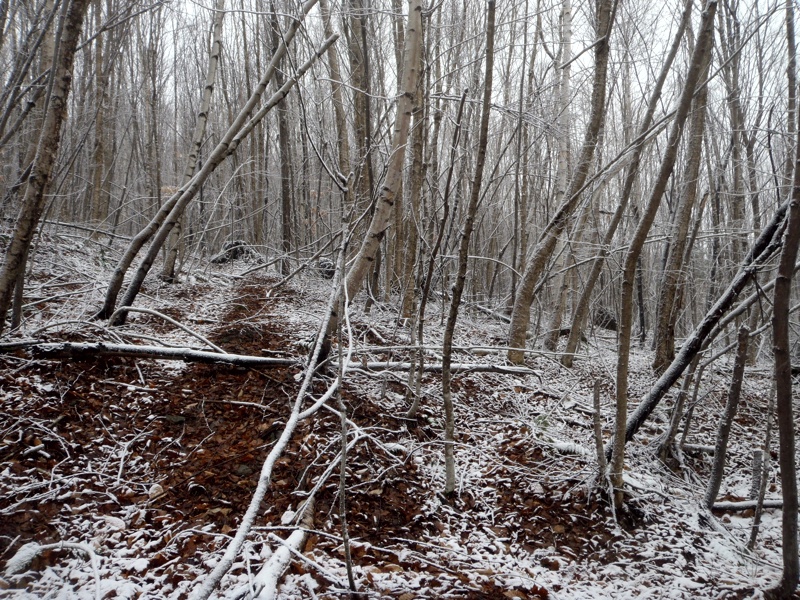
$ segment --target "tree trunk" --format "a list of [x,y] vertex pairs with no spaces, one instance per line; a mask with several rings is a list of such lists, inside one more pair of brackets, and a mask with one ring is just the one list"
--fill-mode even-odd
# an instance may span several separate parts
[[53,82],[44,122],[41,129],[36,155],[26,183],[26,187],[21,209],[16,221],[13,236],[6,250],[4,263],[0,272],[0,333],[2,333],[18,276],[25,270],[27,253],[44,208],[45,194],[52,174],[62,135],[62,125],[67,116],[67,105],[72,82],[72,73],[74,58],[81,34],[84,19],[90,0],[73,0],[67,12],[59,45],[58,59],[54,64]]
[[[407,196],[408,204],[405,222],[396,221],[397,225],[395,248],[395,252],[402,255],[402,270],[399,271],[402,298],[400,315],[402,319],[409,319],[413,315],[415,294],[414,269],[417,260],[419,239],[418,229],[421,223],[421,198],[426,170],[424,162],[424,142],[428,134],[426,100],[424,78],[419,78],[417,83],[416,104],[412,112],[413,124],[411,139],[412,164]],[[421,51],[419,68],[421,73],[424,68]],[[400,235],[400,231],[405,231],[405,235]],[[424,30],[423,32],[423,48],[424,46]]]
[[351,72],[350,76],[353,97],[354,149],[356,153],[354,191],[353,198],[355,210],[354,214],[358,217],[369,207],[374,187],[371,156],[372,134],[369,68],[369,56],[366,41],[366,13],[365,0],[348,0],[348,17],[345,28]]
[[450,495],[455,492],[454,432],[455,426],[451,387],[451,369],[453,336],[466,277],[470,241],[475,217],[480,196],[488,142],[488,129],[490,116],[494,61],[495,21],[495,0],[487,0],[486,48],[484,89],[474,178],[471,182],[470,194],[464,226],[459,245],[457,278],[453,287],[447,322],[444,333],[442,359],[442,385],[445,415],[445,494]]
[[549,328],[543,344],[546,350],[553,351],[557,349],[559,337],[561,336],[563,317],[570,293],[571,284],[576,268],[576,262],[573,246],[581,244],[588,217],[592,209],[592,202],[589,202],[581,211],[560,259],[557,262],[557,271],[563,271],[560,276],[561,281],[554,299],[555,303],[552,310]]
[[[800,240],[800,136],[796,137],[794,174],[789,207],[788,224],[781,253],[774,293],[773,317],[774,375],[776,386],[776,405],[779,436],[779,462],[783,501],[782,528],[783,575],[779,585],[773,591],[776,598],[792,598],[800,578],[800,564],[798,560],[798,499],[795,454],[795,431],[792,402],[792,385],[789,328],[789,314],[792,278]],[[786,26],[788,53],[789,106],[793,106],[796,92],[796,60],[793,0],[786,0]],[[790,114],[790,119],[796,119],[796,114]]]
[[[338,177],[340,186],[347,183],[350,171],[350,158],[349,137],[346,124],[342,86],[342,77],[337,53],[335,47],[330,47],[327,52],[327,60],[331,78],[331,89],[336,127],[338,158]],[[324,24],[324,34],[326,38],[332,37],[334,31],[331,21],[331,13],[327,0],[319,0],[320,8]]]
[[[557,139],[557,156],[555,182],[554,205],[559,206],[563,203],[566,192],[569,160],[571,119],[569,107],[571,92],[570,78],[572,54],[571,44],[572,36],[572,13],[571,0],[563,0],[561,15],[561,50],[560,63],[564,66],[560,69],[561,77],[558,95],[559,99],[556,105],[558,138]],[[553,286],[555,304],[550,316],[550,325],[543,343],[544,348],[551,351],[556,349],[559,337],[563,312],[563,304],[568,283],[568,274],[564,272],[555,278]],[[563,248],[560,259],[557,259],[557,271],[563,270],[571,255],[571,251],[566,244],[562,244]]]
[[455,122],[450,154],[450,160],[443,192],[443,198],[442,217],[438,227],[437,236],[430,254],[424,281],[421,289],[419,306],[416,325],[417,329],[416,342],[418,346],[417,358],[419,366],[415,366],[416,376],[415,395],[414,400],[407,414],[407,418],[414,418],[418,411],[420,399],[418,391],[421,386],[421,377],[424,365],[424,352],[423,348],[425,316],[433,274],[450,212],[450,206],[449,202],[452,178],[456,163],[456,157],[461,131],[461,126],[467,94],[465,89],[461,97]]
[[[518,103],[517,134],[516,157],[514,183],[514,215],[512,249],[511,292],[509,298],[509,306],[513,307],[517,284],[517,270],[524,270],[524,257],[527,250],[527,211],[528,189],[529,159],[529,128],[524,118],[525,98],[531,96],[532,77],[535,72],[535,63],[537,55],[538,44],[534,43],[529,54],[528,29],[527,23],[528,17],[528,0],[525,0],[525,14],[523,20],[523,41],[522,45],[523,59],[521,67]],[[537,0],[536,19],[541,20],[541,15],[539,9],[540,4]],[[526,77],[528,81],[528,92],[526,95]]]
[[625,256],[622,285],[616,377],[616,419],[611,466],[611,478],[614,489],[614,502],[617,507],[621,507],[623,500],[624,430],[627,419],[628,393],[628,376],[633,319],[633,295],[637,265],[644,243],[651,228],[676,160],[681,135],[703,67],[711,51],[713,43],[713,23],[717,4],[716,0],[709,0],[705,10],[687,75],[672,125],[665,153],[651,194]]
[[402,180],[404,162],[419,68],[419,54],[421,50],[421,0],[409,0],[409,7],[404,66],[400,94],[398,98],[392,146],[384,183],[373,213],[369,228],[359,250],[347,275],[347,297],[352,299],[359,290],[375,260],[378,248],[390,225],[396,195]]
[[547,225],[534,249],[520,283],[514,303],[509,331],[509,344],[508,358],[511,363],[520,364],[524,358],[524,351],[530,318],[530,310],[536,285],[539,281],[559,237],[568,224],[580,198],[580,191],[587,178],[605,116],[606,81],[609,51],[609,41],[614,18],[612,10],[616,5],[612,0],[604,0],[598,3],[595,31],[596,41],[594,45],[595,69],[592,94],[591,111],[581,152],[576,165],[563,203]]
[[[202,99],[200,109],[197,116],[191,147],[185,168],[181,185],[181,189],[185,188],[194,175],[200,150],[206,130],[211,99],[213,92],[221,48],[221,35],[224,16],[224,0],[217,0],[214,10],[214,15],[212,29],[212,41],[209,53],[209,59]],[[169,282],[175,281],[175,267],[182,234],[182,219],[178,219],[167,244],[167,253],[162,271],[162,279]]]
[[722,481],[727,451],[727,447],[731,429],[737,410],[740,398],[746,360],[749,331],[745,325],[739,329],[737,349],[731,382],[726,401],[725,409],[719,425],[714,452],[714,459],[705,496],[705,504],[707,508],[711,509],[718,493]]
[[[409,212],[403,227],[405,232],[404,236],[397,235],[395,252],[402,255],[402,270],[399,274],[401,278],[402,303],[400,309],[400,318],[405,319],[410,319],[414,311],[414,266],[417,261],[417,247],[419,243],[419,233],[418,229],[421,222],[420,208],[422,193],[422,185],[425,179],[424,148],[424,141],[428,134],[427,119],[427,111],[424,106],[425,96],[419,84],[422,80],[421,78],[417,88],[417,105],[413,110],[414,128],[411,134],[411,174],[408,193],[409,201]],[[402,253],[398,251],[402,246]]]
[[[290,254],[292,245],[292,233],[291,218],[292,206],[291,165],[292,157],[287,113],[286,100],[282,99],[276,107],[277,115],[280,164],[281,218],[281,249],[284,257],[280,262],[280,271],[283,276],[288,275],[291,270]],[[280,28],[274,2],[271,2],[272,54],[277,51],[281,36]],[[285,76],[280,68],[276,70],[274,79],[275,89],[279,90],[285,83]]]
[[[105,72],[104,57],[104,33],[99,33],[95,40],[95,55],[94,59],[95,75],[95,123],[93,157],[91,166],[92,172],[91,199],[90,203],[91,220],[98,226],[105,221],[108,215],[109,199],[104,189],[104,177],[106,169],[105,161],[107,154],[105,147],[106,140],[105,123],[108,79]],[[97,32],[102,32],[102,0],[95,0],[94,8],[95,28]]]
[[[789,202],[780,206],[770,221],[764,228],[729,285],[694,330],[686,339],[674,360],[654,384],[627,421],[625,429],[625,442],[630,441],[660,402],[671,387],[681,376],[693,359],[719,332],[718,327],[738,296],[750,281],[752,277],[781,246],[781,238],[784,228]],[[610,457],[613,449],[610,444],[606,449],[606,456]]]
[[[653,363],[653,369],[660,375],[675,356],[675,327],[678,309],[677,295],[682,279],[682,269],[684,264],[686,243],[692,212],[697,195],[697,186],[701,162],[702,144],[704,134],[708,89],[705,85],[698,93],[694,100],[694,107],[690,125],[689,139],[683,181],[684,187],[672,226],[673,235],[669,238],[669,247],[666,265],[663,273],[655,320],[655,349]],[[709,70],[710,62],[706,62],[701,78],[705,79]]]
[[[25,173],[29,174],[36,157],[39,141],[37,134],[41,132],[46,114],[46,108],[47,95],[43,92],[35,100],[31,113],[37,129],[30,138],[22,166],[23,172],[19,184],[11,187],[9,198],[21,187],[25,177]],[[24,267],[17,274],[12,298],[11,329],[16,330],[22,322],[23,313],[22,306],[24,301],[25,269],[28,260],[29,248],[27,248],[21,260]],[[52,30],[43,32],[44,38],[41,45],[40,69],[44,74],[53,66],[57,32],[54,24]],[[48,0],[43,7],[45,14],[52,14],[55,9],[53,5],[53,0]]]
[[[631,163],[627,168],[620,201],[614,213],[602,242],[599,256],[595,259],[576,308],[567,343],[562,359],[563,366],[572,367],[573,357],[577,350],[589,311],[593,291],[601,273],[610,246],[628,203],[638,172],[644,145],[644,139],[635,147]],[[691,16],[693,0],[687,0],[679,27],[673,40],[672,45],[653,89],[646,111],[639,128],[639,136],[642,137],[649,129],[661,96],[662,89],[678,51]]]

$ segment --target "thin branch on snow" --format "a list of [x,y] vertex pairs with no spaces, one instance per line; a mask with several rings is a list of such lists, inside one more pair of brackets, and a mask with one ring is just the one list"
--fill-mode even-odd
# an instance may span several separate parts
[[158,317],[176,326],[186,333],[194,337],[218,352],[222,354],[227,354],[225,351],[211,342],[203,336],[168,316],[152,309],[127,306],[122,306],[113,312],[108,321],[115,324],[115,318],[120,314],[126,312],[135,312],[147,314]]
[[89,544],[69,542],[62,542],[44,545],[40,545],[36,542],[29,542],[18,549],[14,556],[7,561],[4,576],[9,577],[23,572],[29,567],[33,560],[43,553],[49,551],[56,551],[64,549],[77,550],[86,554],[89,558],[95,580],[95,600],[101,599],[101,590],[99,568],[99,559],[93,548]]

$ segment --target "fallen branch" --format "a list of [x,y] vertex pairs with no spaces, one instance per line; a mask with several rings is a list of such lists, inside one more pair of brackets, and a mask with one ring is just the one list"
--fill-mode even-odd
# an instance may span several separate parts
[[511,322],[511,318],[506,315],[493,310],[487,307],[485,307],[477,303],[475,303],[469,306],[477,309],[477,310],[495,318],[508,324]]
[[[717,502],[713,504],[713,510],[728,511],[743,511],[757,508],[757,500],[747,500],[745,501],[727,501]],[[765,499],[763,502],[763,508],[782,508],[783,504],[783,499]]]
[[301,366],[297,359],[264,357],[233,354],[224,354],[187,348],[181,348],[104,343],[106,342],[84,343],[58,342],[60,343],[45,343],[26,347],[33,357],[51,359],[83,359],[101,356],[115,356],[162,360],[181,360],[185,362],[194,362],[214,364],[228,364],[237,366],[256,367],[254,366],[269,367]]
[[[326,335],[328,324],[333,314],[342,289],[342,274],[344,259],[350,236],[345,236],[340,247],[336,271],[334,277],[335,284],[326,307],[304,377],[281,434],[263,462],[257,485],[247,509],[240,522],[236,533],[227,545],[223,554],[210,573],[197,578],[197,585],[189,596],[194,600],[207,600],[233,565],[236,557],[240,551],[250,530],[261,511],[261,505],[271,481],[272,472],[276,462],[286,448],[300,420],[301,414],[301,407],[310,389]],[[329,386],[329,390],[323,397],[331,393],[339,384],[338,378]]]
[[[541,376],[535,371],[530,368],[492,364],[476,363],[455,363],[450,366],[453,373],[460,372],[486,372],[506,374],[525,375],[535,375],[541,379]],[[409,371],[412,367],[412,363],[408,362],[352,362],[347,365],[347,370],[363,370],[376,371],[380,370],[399,371]],[[425,364],[423,369],[428,372],[442,372],[442,363],[438,364]]]
[[682,447],[683,450],[693,452],[701,453],[705,453],[710,455],[714,455],[715,451],[715,447],[709,445],[693,444],[685,443]]
[[[114,356],[161,360],[181,360],[188,363],[225,364],[246,367],[302,367],[302,360],[298,358],[280,358],[233,354],[222,354],[185,347],[144,346],[101,342],[90,343],[68,342],[52,342],[46,343],[33,341],[24,343],[0,344],[0,353],[26,349],[34,358],[55,359],[84,359],[102,356]],[[534,375],[541,380],[540,374],[530,368],[494,364],[474,363],[456,363],[451,366],[454,373],[483,372],[517,375]],[[363,362],[351,361],[346,364],[346,370],[377,371],[407,371],[411,369],[411,363],[394,361],[382,362]],[[442,364],[425,364],[424,370],[428,372],[442,372]]]
[[142,313],[158,317],[174,325],[190,335],[201,341],[213,349],[222,354],[227,354],[224,350],[214,344],[201,335],[168,316],[155,310],[144,308],[137,308],[129,306],[122,306],[112,313],[111,317],[109,317],[109,322],[114,323],[118,314],[133,312]]
[[12,353],[18,350],[25,349],[43,343],[43,340],[20,340],[20,341],[0,343],[0,354],[8,353]]
[[299,553],[307,537],[307,531],[313,528],[314,501],[306,505],[300,527],[291,533],[285,541],[276,536],[270,535],[281,544],[271,555],[251,582],[235,590],[229,597],[236,599],[246,597],[273,600],[277,594],[278,581],[288,566],[294,553]]
[[101,597],[100,586],[99,559],[94,549],[91,545],[83,543],[61,542],[45,545],[41,545],[36,542],[29,542],[20,547],[13,557],[7,561],[4,576],[9,577],[22,573],[29,568],[34,559],[46,551],[74,550],[82,552],[88,556],[95,580],[95,598],[99,600]]

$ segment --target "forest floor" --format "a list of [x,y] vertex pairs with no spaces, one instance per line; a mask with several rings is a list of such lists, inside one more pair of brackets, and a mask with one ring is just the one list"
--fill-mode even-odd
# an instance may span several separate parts
[[[755,552],[746,551],[753,512],[710,512],[701,507],[711,457],[686,449],[682,469],[670,469],[655,458],[652,443],[668,424],[669,398],[628,450],[626,511],[614,515],[598,489],[592,422],[592,384],[601,379],[604,432],[607,440],[613,417],[614,333],[597,330],[572,369],[564,369],[551,353],[532,354],[526,363],[536,374],[462,373],[455,376],[457,494],[444,498],[443,431],[440,376],[426,374],[419,417],[406,420],[406,373],[350,369],[342,391],[351,421],[346,479],[347,517],[358,597],[499,599],[670,598],[756,598],[780,577],[780,510],[766,510]],[[34,359],[19,351],[0,356],[0,596],[10,598],[185,598],[220,559],[250,501],[264,459],[281,432],[300,386],[301,367],[253,368],[96,356],[80,361]],[[235,598],[295,527],[293,515],[316,486],[312,525],[298,557],[281,579],[277,598],[342,598],[347,584],[339,509],[337,456],[341,445],[339,414],[324,407],[300,424],[274,470],[260,514],[239,558],[218,591],[220,597]],[[309,272],[272,291],[279,278],[272,272],[239,276],[250,264],[208,265],[174,286],[149,279],[137,305],[160,311],[233,354],[305,358],[330,293],[331,283]],[[132,314],[126,326],[111,329],[90,317],[100,304],[113,261],[78,242],[47,239],[36,254],[24,327],[15,337],[48,341],[96,341],[200,347],[198,341],[171,323],[152,315]],[[767,361],[747,370],[742,403],[733,431],[720,499],[743,500],[750,489],[752,451],[763,443],[765,409],[771,381]],[[360,297],[349,312],[356,362],[408,360],[409,329],[397,323],[395,305],[376,303],[366,315]],[[713,445],[732,366],[723,358],[707,370],[688,439],[694,447]],[[503,345],[505,324],[464,306],[455,344],[470,347],[453,361],[503,364],[502,351],[478,349]],[[632,356],[631,399],[639,399],[653,381],[646,350]],[[428,345],[441,343],[440,305],[429,307]],[[776,470],[772,470],[767,497],[781,497]],[[321,375],[312,393],[318,397],[329,384]]]

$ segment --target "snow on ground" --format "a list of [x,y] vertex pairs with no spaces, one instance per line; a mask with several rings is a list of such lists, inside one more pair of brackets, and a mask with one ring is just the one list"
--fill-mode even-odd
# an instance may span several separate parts
[[[420,416],[407,420],[406,373],[351,370],[342,391],[352,420],[346,497],[355,579],[363,597],[426,598],[756,598],[780,576],[780,510],[766,510],[755,553],[746,551],[753,511],[712,514],[700,507],[711,459],[705,452],[685,449],[683,467],[672,470],[654,458],[652,441],[667,427],[671,400],[666,400],[628,450],[627,511],[614,515],[598,487],[592,423],[592,384],[600,378],[605,437],[613,424],[614,333],[596,331],[573,370],[564,369],[550,353],[531,354],[532,375],[474,373],[455,376],[457,497],[444,498],[441,392],[438,375],[425,375]],[[0,355],[0,523],[0,596],[11,598],[184,598],[218,561],[247,504],[265,454],[281,431],[301,369],[249,370],[167,361],[104,359],[72,363],[37,361],[19,353]],[[218,594],[229,598],[249,582],[295,528],[292,516],[315,487],[314,526],[277,591],[277,598],[340,598],[347,582],[338,509],[338,416],[323,409],[302,424],[276,468],[261,516]],[[278,280],[274,273],[237,276],[250,265],[236,263],[192,273],[186,282],[170,286],[150,279],[136,305],[160,311],[230,352],[305,358],[332,284],[309,272],[266,294]],[[79,244],[48,241],[39,248],[22,338],[82,341],[96,340],[203,347],[198,339],[155,315],[131,314],[127,326],[112,329],[90,318],[100,305],[113,260]],[[750,489],[752,452],[762,442],[770,371],[766,362],[748,370],[720,499],[745,499]],[[350,312],[357,362],[408,360],[408,345],[409,329],[396,320],[396,305],[377,302],[366,315],[358,298]],[[456,361],[501,363],[505,324],[465,307],[454,344],[467,348]],[[696,446],[712,445],[732,366],[723,359],[705,373],[687,442]],[[647,352],[637,350],[632,357],[631,398],[639,398],[651,383]],[[430,305],[426,345],[441,343],[440,304]],[[767,497],[780,498],[778,475],[773,467]]]

